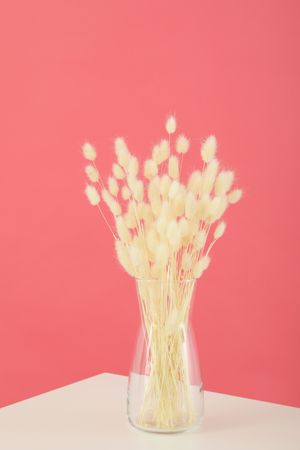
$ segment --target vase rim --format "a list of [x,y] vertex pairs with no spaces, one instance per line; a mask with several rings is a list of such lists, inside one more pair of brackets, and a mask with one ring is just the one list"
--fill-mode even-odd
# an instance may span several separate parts
[[[167,282],[168,280],[160,279],[156,278],[158,279],[151,278],[153,279],[147,278],[143,278],[133,277],[136,281],[153,282]],[[176,280],[176,281],[184,283],[190,282],[194,282],[198,280],[198,278],[182,278],[184,279],[180,279]]]

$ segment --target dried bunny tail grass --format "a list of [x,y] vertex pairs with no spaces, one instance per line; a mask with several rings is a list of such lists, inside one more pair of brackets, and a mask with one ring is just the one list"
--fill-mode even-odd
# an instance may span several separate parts
[[168,224],[168,220],[165,216],[161,216],[161,214],[157,219],[155,223],[156,229],[162,239],[165,238],[166,233]]
[[116,252],[118,259],[119,262],[126,272],[130,273],[128,274],[134,277],[135,273],[134,268],[129,258],[128,252],[126,247],[120,240],[116,240],[115,242],[115,246]]
[[159,183],[159,192],[163,199],[166,199],[168,195],[169,191],[172,181],[168,175],[166,174],[165,174],[160,178]]
[[204,171],[202,179],[202,192],[205,193],[209,194],[211,191],[213,187],[217,174],[219,166],[219,163],[217,159],[212,159],[208,164]]
[[92,165],[87,165],[85,168],[85,172],[90,181],[93,181],[91,182],[95,183],[99,181],[99,173],[97,169]]
[[234,173],[235,172],[227,170],[229,171],[221,171],[218,175],[215,182],[215,194],[218,195],[223,195],[227,193],[231,187],[234,180]]
[[181,235],[181,237],[183,240],[190,235],[190,224],[188,220],[184,217],[181,217],[178,223],[179,230]]
[[228,200],[226,195],[223,195],[220,197],[221,199],[217,215],[216,216],[216,220],[219,220],[225,212],[228,206]]
[[148,226],[152,220],[151,208],[149,204],[143,201],[142,201],[138,203],[137,204],[137,212],[139,220],[143,220]]
[[103,201],[104,201],[114,216],[119,216],[121,213],[121,207],[119,203],[114,199],[108,191],[107,189],[102,189],[101,193]]
[[232,191],[228,194],[228,200],[230,204],[234,204],[238,202],[241,198],[243,193],[241,189],[236,189]]
[[186,136],[182,134],[178,136],[176,142],[176,149],[177,153],[182,154],[188,153],[187,152],[189,148],[189,141],[186,137]]
[[183,254],[181,265],[182,265],[182,269],[185,271],[187,271],[191,270],[193,264],[193,260],[191,254],[185,250]]
[[169,158],[170,152],[170,147],[169,143],[166,139],[162,139],[159,145],[160,151],[160,157],[161,163],[165,161]]
[[186,218],[191,220],[195,215],[196,213],[198,204],[194,194],[192,192],[188,192],[186,197],[185,206],[185,214]]
[[131,192],[129,188],[126,185],[122,187],[121,192],[122,199],[125,201],[129,200],[131,196]]
[[152,252],[154,255],[159,244],[159,238],[155,229],[153,227],[151,228],[150,228],[146,235],[146,243],[149,250],[151,252]]
[[137,176],[139,169],[139,163],[137,157],[131,155],[129,159],[128,165],[127,168],[127,173],[132,176]]
[[164,269],[166,266],[168,262],[169,258],[169,247],[166,242],[161,242],[157,247],[155,254],[155,262],[158,268]]
[[202,274],[208,267],[210,263],[210,258],[208,255],[204,255],[198,262],[196,262],[193,268],[193,275],[195,278],[199,278]]
[[149,199],[152,210],[154,216],[158,216],[160,211],[161,206],[161,202],[159,188],[159,179],[160,178],[156,177],[149,182],[148,187],[148,199]]
[[189,191],[193,192],[194,195],[200,195],[202,188],[202,175],[201,171],[197,170],[195,171],[193,171],[189,178],[188,182],[187,187]]
[[112,171],[115,178],[119,180],[124,179],[125,177],[125,173],[121,166],[119,164],[115,163],[114,163],[112,167]]
[[183,215],[185,211],[186,195],[186,191],[184,186],[180,184],[180,188],[178,193],[172,202],[172,208],[173,216],[178,217]]
[[167,133],[169,134],[173,134],[176,130],[176,119],[174,115],[172,115],[168,117],[165,125]]
[[137,220],[135,214],[130,211],[127,211],[124,215],[124,219],[126,224],[129,229],[133,229],[134,230],[137,226]]
[[206,220],[209,214],[210,206],[210,198],[209,194],[204,193],[201,197],[198,204],[198,218],[201,220]]
[[170,185],[168,195],[169,199],[173,200],[178,194],[180,190],[180,184],[178,180],[173,180]]
[[85,189],[85,193],[91,205],[95,206],[99,204],[100,200],[100,197],[98,192],[96,188],[92,185],[90,185],[88,184]]
[[168,224],[166,233],[168,241],[172,248],[175,250],[180,246],[181,240],[181,235],[179,227],[177,222],[175,221],[177,220],[170,220]]
[[207,237],[206,231],[202,229],[201,231],[200,229],[198,233],[196,233],[194,241],[194,248],[196,251],[200,251],[205,245]]
[[140,249],[138,244],[132,244],[128,247],[129,251],[129,257],[131,262],[135,268],[138,268],[143,262],[143,258],[142,253]]
[[202,158],[205,163],[208,163],[212,161],[216,153],[217,147],[217,141],[215,136],[211,135],[202,143],[201,150],[201,154]]
[[131,234],[126,224],[123,216],[119,216],[117,217],[116,218],[116,226],[117,232],[121,241],[127,244],[130,243],[131,239]]
[[224,233],[226,228],[226,223],[223,221],[219,223],[218,224],[215,229],[214,234],[214,239],[216,240],[223,236]]
[[178,159],[176,156],[172,155],[169,157],[168,166],[168,172],[169,176],[173,179],[178,179],[179,177],[179,164]]
[[114,144],[115,150],[118,160],[119,165],[126,169],[130,158],[130,153],[127,147],[125,140],[121,137],[117,137],[115,140]]
[[143,180],[138,180],[136,179],[134,184],[133,191],[133,196],[135,200],[139,202],[143,201],[144,193],[144,185],[142,181]]
[[220,209],[221,207],[222,197],[220,196],[214,196],[210,201],[207,214],[207,219],[209,223],[211,223],[215,221],[219,214]]
[[85,158],[86,159],[92,161],[94,161],[96,158],[97,154],[95,149],[90,143],[86,142],[82,147],[82,151]]
[[108,180],[108,187],[110,194],[114,196],[115,198],[118,195],[119,189],[118,183],[116,179],[113,177],[109,177]]
[[226,196],[224,195],[220,195],[222,196],[215,196],[210,202],[209,209],[208,207],[207,222],[212,223],[219,219],[224,213],[227,208],[228,204],[228,201]]
[[161,204],[160,215],[160,217],[166,217],[164,218],[169,219],[171,216],[172,218],[172,210],[171,206],[169,202],[165,200],[163,200]]
[[158,172],[158,167],[156,162],[152,159],[149,159],[144,162],[144,176],[148,179],[150,180],[156,176]]
[[161,149],[159,144],[157,144],[153,147],[152,152],[152,158],[155,162],[158,165],[162,163],[162,156]]

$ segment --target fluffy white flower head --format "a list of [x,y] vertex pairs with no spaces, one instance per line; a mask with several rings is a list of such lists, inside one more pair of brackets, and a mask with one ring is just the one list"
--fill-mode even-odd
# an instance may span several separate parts
[[168,133],[169,134],[173,134],[176,130],[176,119],[174,115],[170,115],[172,116],[169,116],[166,122],[166,130]]
[[92,165],[90,164],[85,167],[85,172],[90,181],[93,181],[91,182],[95,183],[99,181],[99,173],[97,169]]
[[204,141],[201,147],[201,154],[202,158],[205,163],[209,163],[214,157],[216,153],[217,147],[217,141],[215,136],[211,135]]
[[88,184],[85,189],[85,193],[91,205],[96,206],[100,201],[100,197],[97,190],[94,186]]
[[82,151],[84,156],[87,160],[94,161],[96,158],[97,154],[95,149],[90,143],[86,142],[82,147]]
[[182,134],[180,135],[179,135],[176,141],[176,149],[177,153],[182,154],[188,153],[187,152],[189,148],[189,140]]

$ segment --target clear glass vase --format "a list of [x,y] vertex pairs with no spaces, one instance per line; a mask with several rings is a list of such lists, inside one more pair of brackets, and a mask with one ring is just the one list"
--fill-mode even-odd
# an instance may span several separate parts
[[192,280],[136,280],[141,318],[141,322],[129,378],[127,408],[129,421],[134,427],[148,431],[166,433],[185,431],[191,429],[200,424],[203,416],[204,403],[202,383],[197,352],[190,321],[190,313],[196,281]]

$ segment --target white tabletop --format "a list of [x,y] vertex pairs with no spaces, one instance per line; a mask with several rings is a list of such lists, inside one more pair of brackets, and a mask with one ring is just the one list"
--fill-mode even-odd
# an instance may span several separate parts
[[205,419],[201,429],[179,434],[165,435],[143,432],[135,429],[128,423],[126,413],[126,397],[127,377],[110,374],[102,374],[0,409],[0,448],[4,450],[100,450],[104,449],[145,450],[163,449],[182,450],[236,450],[250,449],[261,450],[300,450],[300,409],[210,392],[205,392]]

